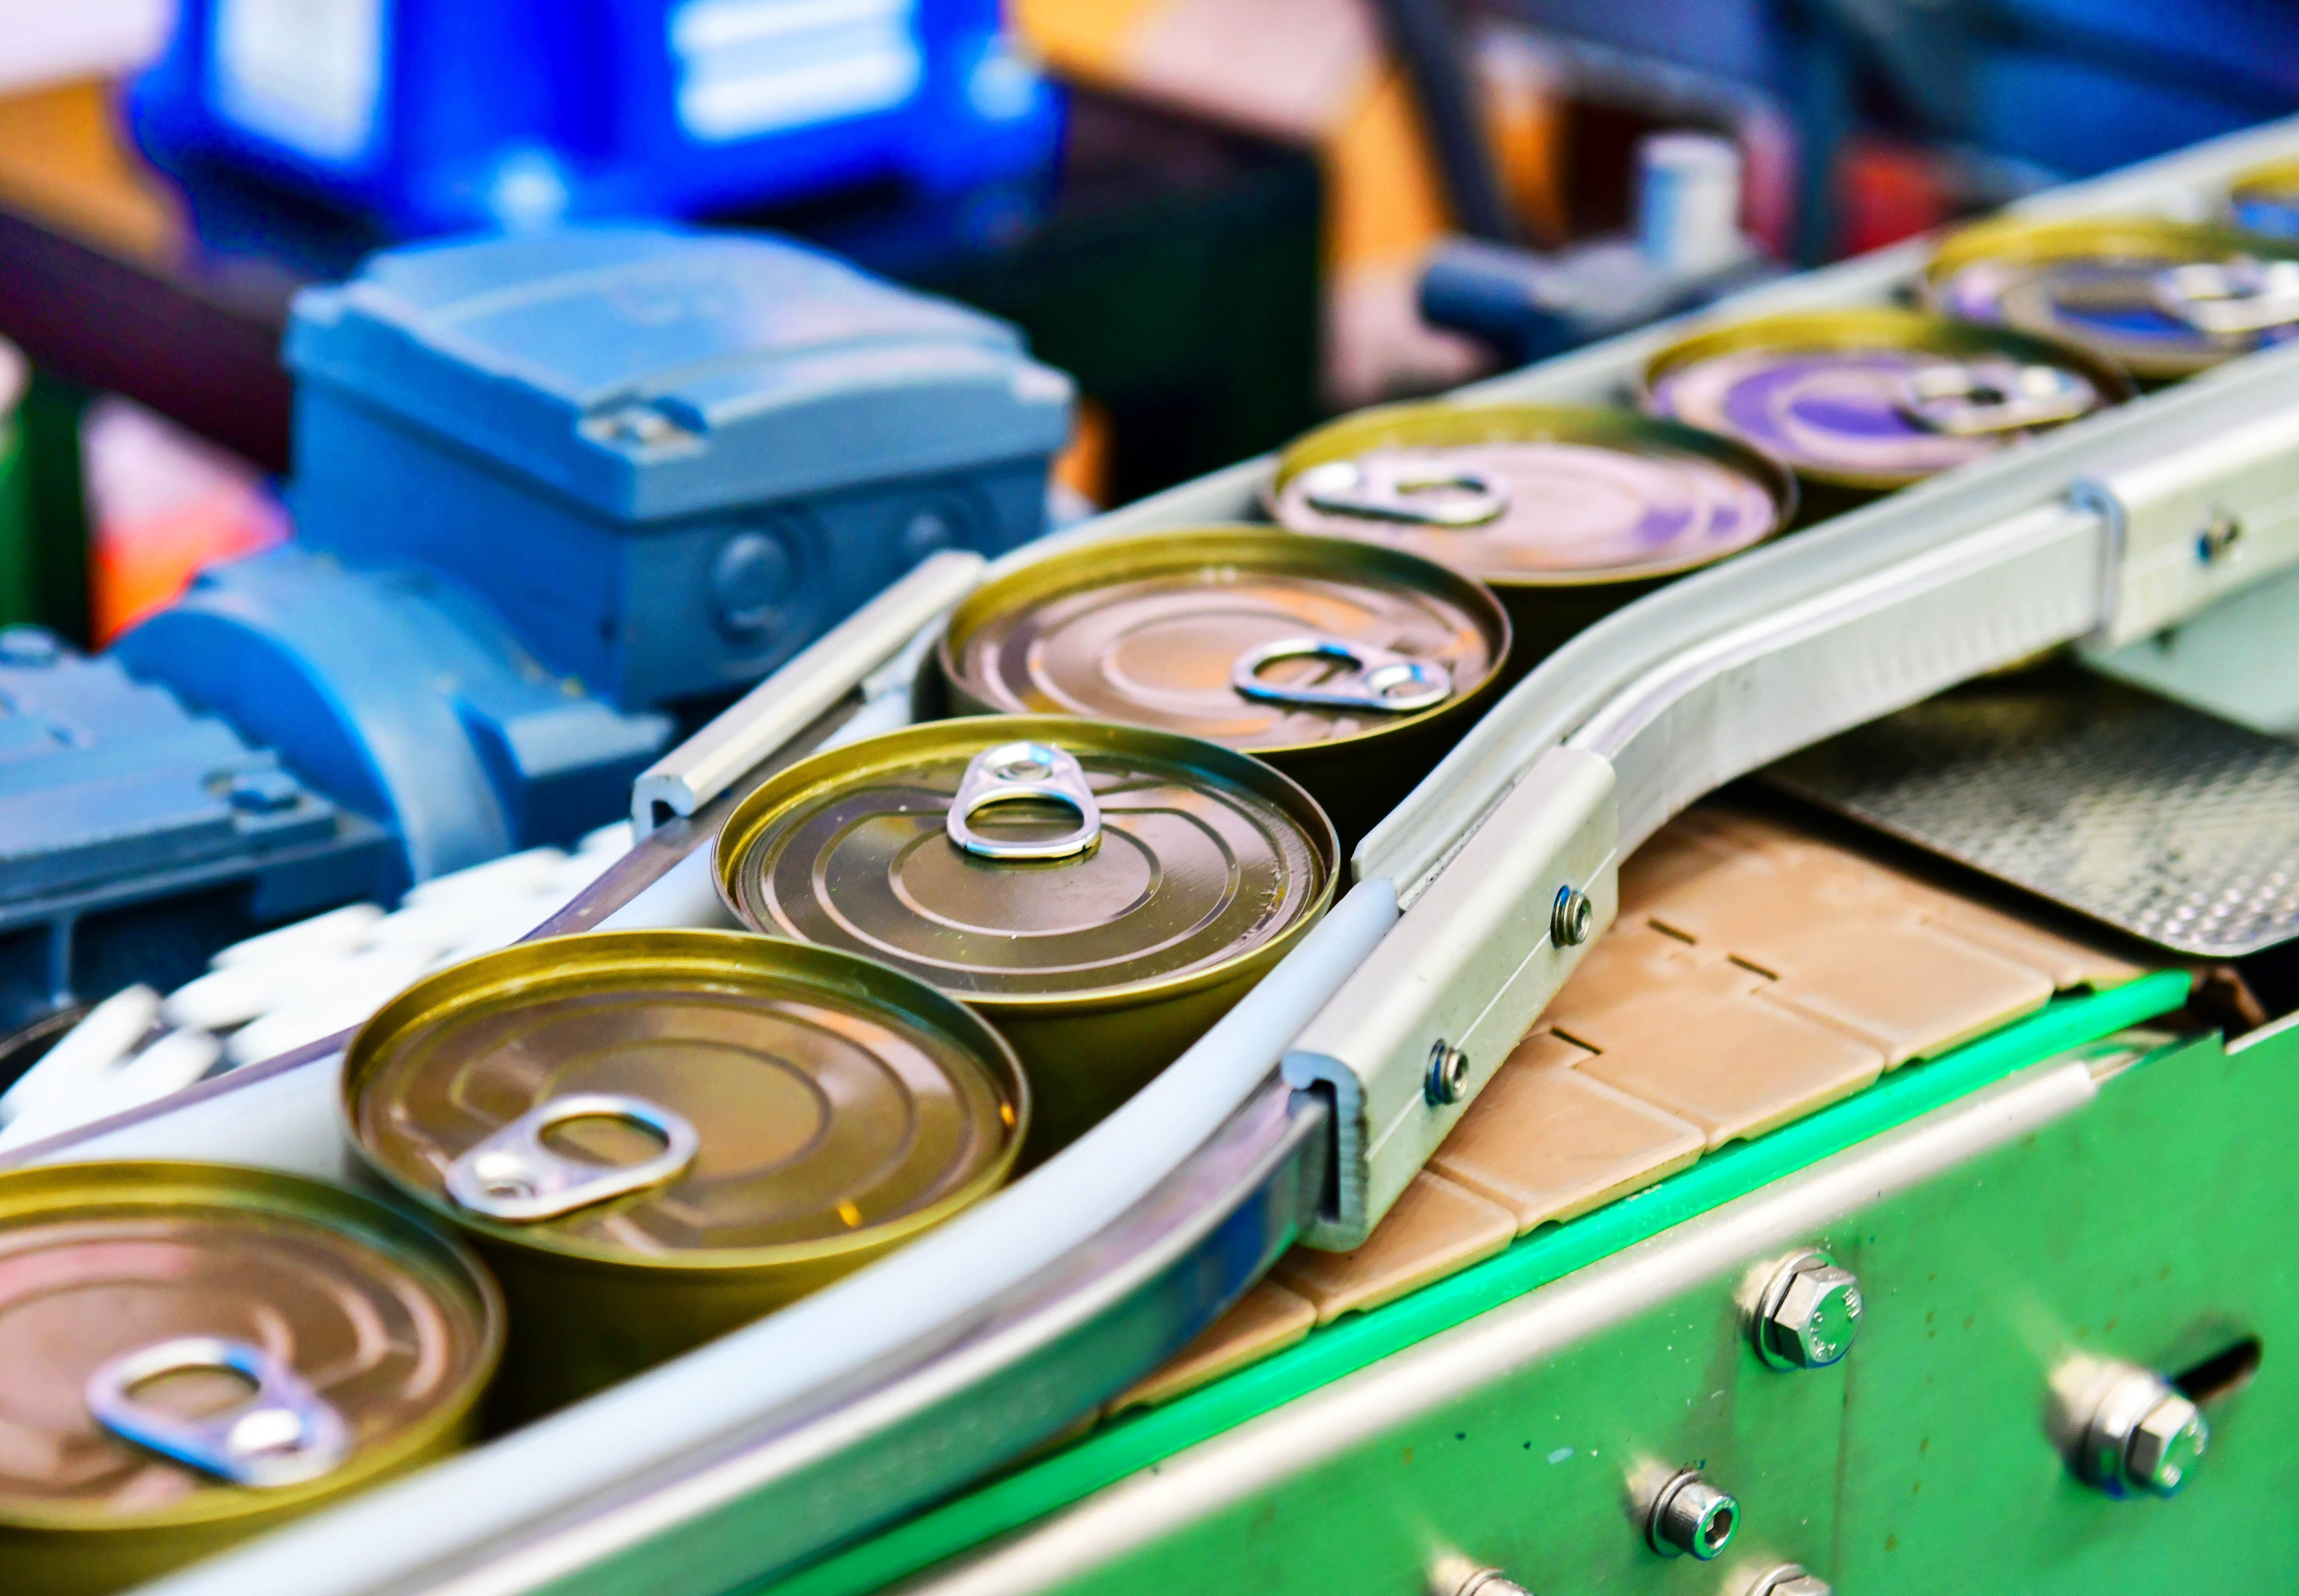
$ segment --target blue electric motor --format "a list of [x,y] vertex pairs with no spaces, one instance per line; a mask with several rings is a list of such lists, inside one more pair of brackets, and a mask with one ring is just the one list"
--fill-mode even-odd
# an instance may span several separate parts
[[[59,781],[102,784],[105,832],[62,818],[0,855],[0,939],[12,897],[53,929],[88,905],[165,897],[172,870],[197,856],[208,880],[270,872],[271,897],[302,913],[346,897],[374,896],[523,847],[563,841],[627,812],[630,783],[676,731],[775,667],[926,555],[947,547],[1000,553],[1043,531],[1048,459],[1067,437],[1072,387],[1000,321],[876,280],[814,251],[764,237],[625,226],[412,247],[377,256],[352,282],[300,296],[286,350],[298,383],[290,545],[208,568],[182,599],[120,638],[104,661],[48,663],[39,636],[16,638],[0,657],[55,707],[0,721],[0,776],[12,757],[25,804],[46,803]],[[165,734],[152,781],[121,779],[141,747]],[[275,866],[293,857],[312,864],[291,883]],[[21,693],[0,669],[0,712]],[[57,992],[90,986],[58,972]]]
[[183,173],[201,163],[246,171],[381,219],[399,237],[606,216],[679,217],[718,204],[772,202],[856,182],[895,178],[942,194],[1031,174],[1049,165],[1061,132],[1059,95],[1012,45],[1000,23],[999,0],[184,0],[170,49],[130,93],[130,117],[143,148],[162,168]]

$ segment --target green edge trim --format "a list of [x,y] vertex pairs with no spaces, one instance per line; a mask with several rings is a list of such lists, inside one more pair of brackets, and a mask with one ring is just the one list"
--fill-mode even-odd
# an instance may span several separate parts
[[2163,971],[2103,993],[2054,1001],[2029,1016],[1925,1063],[1905,1067],[1855,1096],[1755,1139],[1729,1146],[1655,1186],[1561,1226],[1536,1230],[1495,1257],[1384,1306],[1321,1327],[1293,1346],[1169,1402],[1115,1421],[1042,1461],[899,1525],[767,1588],[776,1596],[859,1596],[1071,1504],[1108,1485],[1386,1357],[2035,1063],[2179,1008],[2190,990],[2186,973]]

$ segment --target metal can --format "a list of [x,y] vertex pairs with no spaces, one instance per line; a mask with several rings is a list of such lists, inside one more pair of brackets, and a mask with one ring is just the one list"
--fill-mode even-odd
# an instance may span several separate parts
[[2237,175],[2229,185],[2228,212],[2236,227],[2247,233],[2285,239],[2299,239],[2299,159],[2284,159],[2252,168]]
[[2135,391],[2121,370],[2081,349],[2013,331],[1892,308],[1872,307],[1769,316],[1727,325],[1672,343],[1651,358],[1643,375],[1646,407],[1687,423],[1730,434],[1786,462],[1805,483],[1808,519],[1813,519],[1995,451],[2007,443],[2125,400]]
[[1349,541],[1236,525],[1105,540],[1034,561],[976,591],[953,613],[936,655],[950,708],[959,714],[1072,714],[1182,732],[1249,752],[1301,782],[1333,822],[1346,850],[1403,798],[1471,723],[1495,690],[1511,644],[1508,618],[1490,591],[1476,580],[1412,554]]
[[1523,672],[1598,618],[1664,582],[1759,543],[1786,525],[1797,503],[1794,479],[1772,459],[1735,440],[1664,420],[1594,407],[1422,403],[1374,408],[1308,433],[1285,449],[1265,495],[1271,515],[1289,529],[1348,538],[1430,558],[1490,584],[1507,610],[1515,631],[1514,672]]
[[2273,238],[2214,225],[2143,218],[2031,223],[2004,219],[1968,228],[1947,238],[1925,270],[1921,291],[1929,306],[1948,316],[2076,343],[2152,384],[2171,381],[2299,334],[2299,238]]
[[921,981],[848,953],[726,931],[656,930],[589,933],[519,944],[455,965],[412,986],[364,1024],[345,1054],[341,1107],[353,1143],[378,1175],[472,1238],[501,1279],[510,1307],[510,1351],[493,1406],[497,1418],[520,1421],[639,1372],[805,1294],[952,1216],[1000,1186],[1011,1170],[1031,1119],[1031,1094],[1011,1049],[982,1019]]
[[1332,901],[1340,862],[1332,825],[1300,786],[1263,763],[1217,744],[1165,732],[1062,716],[967,717],[920,724],[818,754],[771,776],[736,807],[719,833],[713,862],[721,897],[745,922],[768,933],[870,955],[930,982],[980,1011],[1008,1038],[1026,1068],[1040,1108],[1033,1160],[1075,1138],[1176,1057],[1307,931]]
[[502,1352],[504,1315],[494,1285],[468,1252],[386,1204],[330,1186],[270,1171],[190,1163],[109,1162],[36,1168],[0,1175],[0,1565],[10,1596],[87,1596],[127,1587],[458,1448],[474,1431],[477,1403]]

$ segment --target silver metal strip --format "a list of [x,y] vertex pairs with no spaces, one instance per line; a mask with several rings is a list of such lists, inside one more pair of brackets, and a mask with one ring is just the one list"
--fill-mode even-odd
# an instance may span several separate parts
[[735,705],[637,777],[631,799],[634,825],[642,838],[671,818],[690,816],[780,748],[959,602],[980,582],[988,563],[979,554],[949,550],[933,555],[759,683]]
[[1693,1290],[1726,1281],[1780,1248],[1808,1244],[1849,1216],[2085,1108],[2097,1094],[2091,1070],[2083,1063],[2047,1063],[1826,1160],[1385,1360],[1106,1489],[988,1551],[893,1588],[909,1596],[1017,1596],[1054,1589],[1107,1569],[1135,1548],[1265,1493],[1479,1388],[1509,1378],[1544,1358]]

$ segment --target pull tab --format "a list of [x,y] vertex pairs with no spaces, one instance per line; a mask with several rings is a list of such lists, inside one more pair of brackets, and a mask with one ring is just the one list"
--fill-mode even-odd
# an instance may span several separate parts
[[[341,1415],[281,1360],[258,1346],[228,1338],[192,1336],[166,1340],[115,1356],[98,1367],[89,1377],[82,1393],[88,1411],[104,1427],[128,1441],[238,1485],[261,1489],[295,1485],[320,1477],[341,1465],[351,1449],[350,1430]],[[253,1382],[256,1389],[245,1400],[226,1410],[204,1417],[185,1417],[147,1405],[134,1396],[135,1388],[163,1375],[195,1370],[224,1370]]]
[[1329,513],[1448,528],[1463,528],[1490,523],[1508,509],[1508,494],[1501,481],[1490,474],[1469,466],[1371,457],[1364,459],[1331,461],[1310,468],[1299,478],[1309,505]]
[[[1251,699],[1306,707],[1357,708],[1398,714],[1415,712],[1445,702],[1454,693],[1450,670],[1441,662],[1413,658],[1372,645],[1321,634],[1309,634],[1282,639],[1252,648],[1238,656],[1232,666],[1232,684],[1238,692]],[[1260,677],[1261,669],[1281,659],[1305,657],[1339,660],[1354,667],[1349,674],[1315,683],[1271,682]]]
[[[1067,751],[1046,743],[1020,740],[986,749],[971,758],[946,815],[945,829],[950,840],[969,854],[984,858],[1004,860],[1055,860],[1083,855],[1097,846],[1101,831],[1100,810],[1077,759]],[[1067,805],[1077,811],[1080,823],[1073,831],[1048,839],[1010,840],[983,838],[968,823],[979,811],[996,803],[1027,799],[1049,800]]]
[[1956,436],[1976,436],[2058,424],[2079,418],[2095,407],[2098,397],[2091,384],[2074,372],[2042,363],[2018,366],[2008,389],[1998,378],[1977,368],[1959,363],[1924,367],[1908,375],[1898,407],[1909,419],[1934,432]]
[[[527,1112],[462,1153],[447,1169],[446,1192],[458,1205],[486,1217],[515,1224],[550,1219],[613,1197],[667,1183],[691,1164],[699,1149],[699,1137],[692,1123],[680,1114],[642,1098],[620,1094],[589,1093],[556,1098]],[[627,1165],[607,1165],[567,1157],[545,1146],[540,1137],[550,1128],[580,1119],[618,1119],[649,1129],[664,1138],[665,1149],[650,1158]]]
[[2199,331],[2213,335],[2231,335],[2259,332],[2299,322],[2299,260],[2262,261],[2246,256],[2222,262],[2196,262],[2169,269],[2154,275],[2150,287],[2157,308]]

